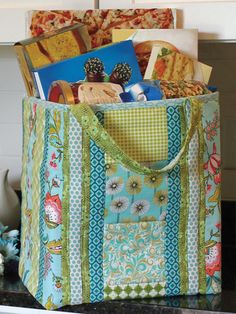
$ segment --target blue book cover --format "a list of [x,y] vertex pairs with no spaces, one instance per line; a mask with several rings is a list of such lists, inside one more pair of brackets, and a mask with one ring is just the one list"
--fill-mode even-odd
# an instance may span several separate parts
[[53,81],[62,80],[72,83],[80,81],[99,82],[110,82],[119,84],[124,88],[143,80],[142,78],[132,42],[130,39],[122,42],[103,47],[99,49],[80,55],[76,57],[64,60],[57,63],[51,64],[36,70],[33,72],[35,77],[39,93],[41,99],[48,99],[48,92]]

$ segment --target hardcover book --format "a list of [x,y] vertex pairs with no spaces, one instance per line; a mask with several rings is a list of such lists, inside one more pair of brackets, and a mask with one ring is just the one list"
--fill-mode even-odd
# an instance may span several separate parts
[[131,40],[109,45],[76,57],[64,60],[60,62],[43,67],[34,71],[33,72],[38,90],[41,99],[48,99],[49,90],[54,81],[61,80],[74,83],[79,81],[94,82],[107,82],[119,84],[124,88],[130,85],[138,82],[142,80],[142,78],[133,45]]
[[14,44],[14,47],[25,84],[28,96],[38,96],[38,95],[35,89],[35,83],[32,76],[32,70],[37,69],[37,68],[69,58],[77,56],[91,50],[91,40],[86,26],[79,23],[75,25],[64,27],[63,29],[55,30],[34,38],[29,38],[18,42]]

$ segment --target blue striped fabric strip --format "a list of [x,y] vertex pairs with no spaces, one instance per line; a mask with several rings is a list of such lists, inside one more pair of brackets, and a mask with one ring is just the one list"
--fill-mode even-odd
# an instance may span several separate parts
[[[90,302],[98,302],[104,299],[103,265],[103,246],[104,224],[105,195],[105,160],[103,151],[91,140],[90,143],[90,176],[90,200],[89,243],[89,261],[90,283]],[[97,115],[101,123],[103,119],[103,114],[98,111]]]
[[[166,219],[167,225],[165,231],[166,235],[165,246],[166,272],[167,281],[166,292],[167,295],[176,295],[180,294],[180,282],[179,259],[178,239],[179,223],[179,218],[181,201],[180,172],[180,168],[178,164],[174,169],[169,172],[168,179],[168,199],[167,214]],[[168,106],[167,109],[168,131],[168,161],[170,161],[176,156],[180,149],[181,145],[181,134],[180,115],[178,107]]]

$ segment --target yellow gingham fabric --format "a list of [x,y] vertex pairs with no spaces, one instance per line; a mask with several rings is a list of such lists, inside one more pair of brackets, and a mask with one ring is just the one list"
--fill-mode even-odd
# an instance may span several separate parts
[[158,108],[137,108],[126,110],[116,110],[106,111],[104,114],[104,127],[110,135],[123,150],[133,159],[139,162],[153,162],[167,159],[168,153],[168,141],[167,120],[166,107],[160,107]]

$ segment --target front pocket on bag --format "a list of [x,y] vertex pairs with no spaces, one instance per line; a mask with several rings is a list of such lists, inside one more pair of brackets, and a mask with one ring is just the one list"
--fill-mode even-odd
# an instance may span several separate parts
[[129,223],[109,224],[105,224],[104,229],[103,260],[103,264],[104,286],[114,286],[132,284],[139,284],[163,282],[166,282],[165,271],[164,246],[165,234],[165,221],[150,221],[152,222]]

